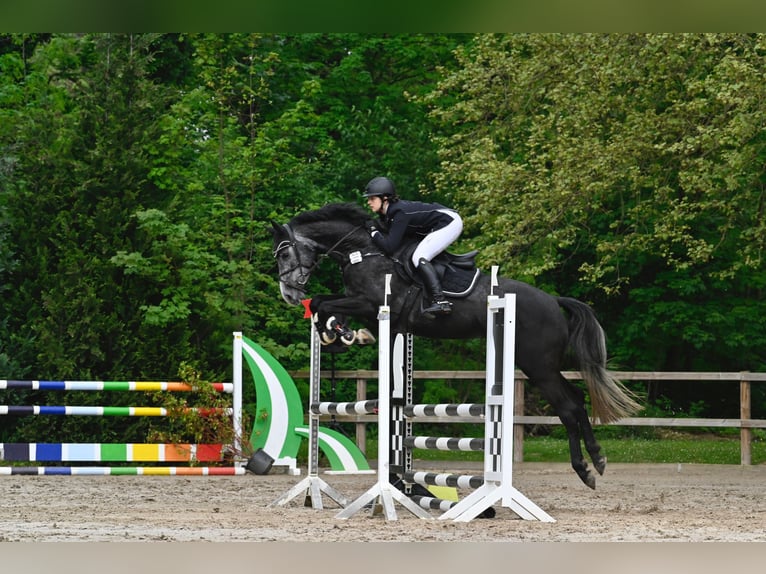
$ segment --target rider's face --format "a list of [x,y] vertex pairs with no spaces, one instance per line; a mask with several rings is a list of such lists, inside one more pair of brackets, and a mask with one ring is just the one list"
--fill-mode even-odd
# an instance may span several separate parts
[[367,204],[371,211],[375,213],[383,213],[383,207],[384,203],[382,198],[378,196],[371,196],[367,198]]

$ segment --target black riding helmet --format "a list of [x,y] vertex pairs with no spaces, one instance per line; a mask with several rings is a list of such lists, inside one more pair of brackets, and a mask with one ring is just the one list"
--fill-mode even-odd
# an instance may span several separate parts
[[367,184],[363,197],[370,197],[374,196],[391,198],[395,196],[396,192],[394,184],[388,177],[375,177]]

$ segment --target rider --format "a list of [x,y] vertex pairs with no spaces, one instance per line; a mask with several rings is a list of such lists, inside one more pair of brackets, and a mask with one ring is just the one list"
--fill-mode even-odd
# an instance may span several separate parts
[[460,236],[463,226],[462,220],[457,212],[437,203],[426,203],[415,201],[402,200],[398,196],[393,182],[388,177],[375,177],[366,186],[364,196],[370,209],[379,216],[383,227],[388,233],[381,232],[371,221],[369,229],[374,243],[389,255],[393,254],[406,238],[419,237],[419,243],[412,255],[412,262],[419,272],[430,298],[430,306],[423,309],[423,313],[449,314],[453,306],[444,296],[439,278],[431,263],[432,259],[442,252]]

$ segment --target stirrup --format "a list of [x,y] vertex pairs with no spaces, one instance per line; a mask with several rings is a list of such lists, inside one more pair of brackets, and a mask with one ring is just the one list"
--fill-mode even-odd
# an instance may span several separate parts
[[426,313],[447,314],[451,313],[452,309],[452,303],[446,300],[433,300],[430,306],[422,310],[422,313]]

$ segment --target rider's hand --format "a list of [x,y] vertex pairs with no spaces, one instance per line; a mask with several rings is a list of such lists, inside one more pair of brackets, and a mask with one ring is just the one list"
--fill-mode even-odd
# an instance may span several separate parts
[[365,227],[368,232],[372,235],[376,232],[378,231],[375,221],[369,219],[365,221]]

